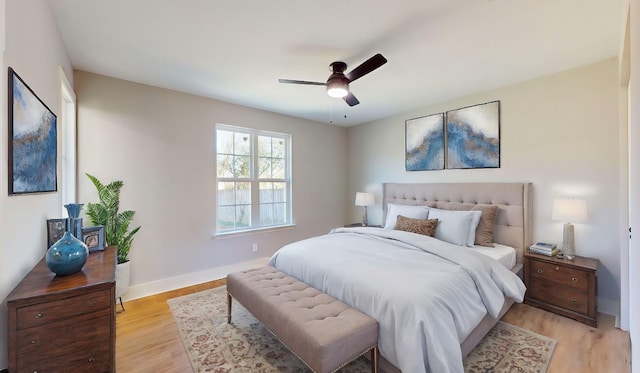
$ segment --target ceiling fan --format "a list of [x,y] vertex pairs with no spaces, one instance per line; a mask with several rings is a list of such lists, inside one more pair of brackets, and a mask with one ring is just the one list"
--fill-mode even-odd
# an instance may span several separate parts
[[371,72],[383,65],[388,61],[380,54],[376,54],[358,66],[350,72],[346,74],[344,72],[347,67],[346,63],[339,61],[333,62],[329,65],[331,69],[332,73],[325,83],[308,81],[283,79],[279,79],[279,83],[310,85],[317,85],[326,86],[328,95],[335,98],[343,98],[346,103],[350,106],[354,106],[360,103],[349,90],[349,84],[354,81]]

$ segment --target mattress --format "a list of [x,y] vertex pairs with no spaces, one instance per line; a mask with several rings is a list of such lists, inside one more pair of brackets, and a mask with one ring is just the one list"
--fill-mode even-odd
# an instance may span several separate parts
[[470,249],[475,251],[491,258],[497,261],[507,268],[507,269],[511,269],[515,266],[516,262],[517,253],[515,248],[508,246],[500,244],[495,243],[494,247],[490,247],[480,246],[477,245]]

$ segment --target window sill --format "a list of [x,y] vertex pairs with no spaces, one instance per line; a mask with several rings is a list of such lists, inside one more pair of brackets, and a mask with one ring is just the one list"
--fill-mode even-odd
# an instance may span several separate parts
[[287,225],[283,225],[267,227],[263,227],[236,231],[215,233],[212,235],[214,239],[223,239],[249,235],[260,234],[269,232],[285,230],[289,230],[294,228],[297,226],[294,224],[289,224]]

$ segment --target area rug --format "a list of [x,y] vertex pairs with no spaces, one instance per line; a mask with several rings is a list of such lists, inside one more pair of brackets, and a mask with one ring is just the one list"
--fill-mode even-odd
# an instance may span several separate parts
[[[310,371],[303,362],[298,359],[285,347],[258,321],[243,307],[237,301],[233,302],[232,324],[227,324],[226,287],[221,287],[167,300],[173,314],[182,340],[194,372],[207,372],[224,373],[228,372],[301,373]],[[500,321],[470,354],[464,361],[465,373],[510,372],[545,373],[556,343],[551,339]],[[339,371],[343,373],[367,373],[371,371],[370,362],[362,356]]]

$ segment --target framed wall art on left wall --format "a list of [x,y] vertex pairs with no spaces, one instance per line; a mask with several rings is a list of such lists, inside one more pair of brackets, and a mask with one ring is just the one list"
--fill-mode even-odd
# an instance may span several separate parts
[[8,127],[9,131],[8,142],[8,187],[9,195],[33,193],[52,192],[57,191],[57,117],[18,75],[10,66],[8,72]]

